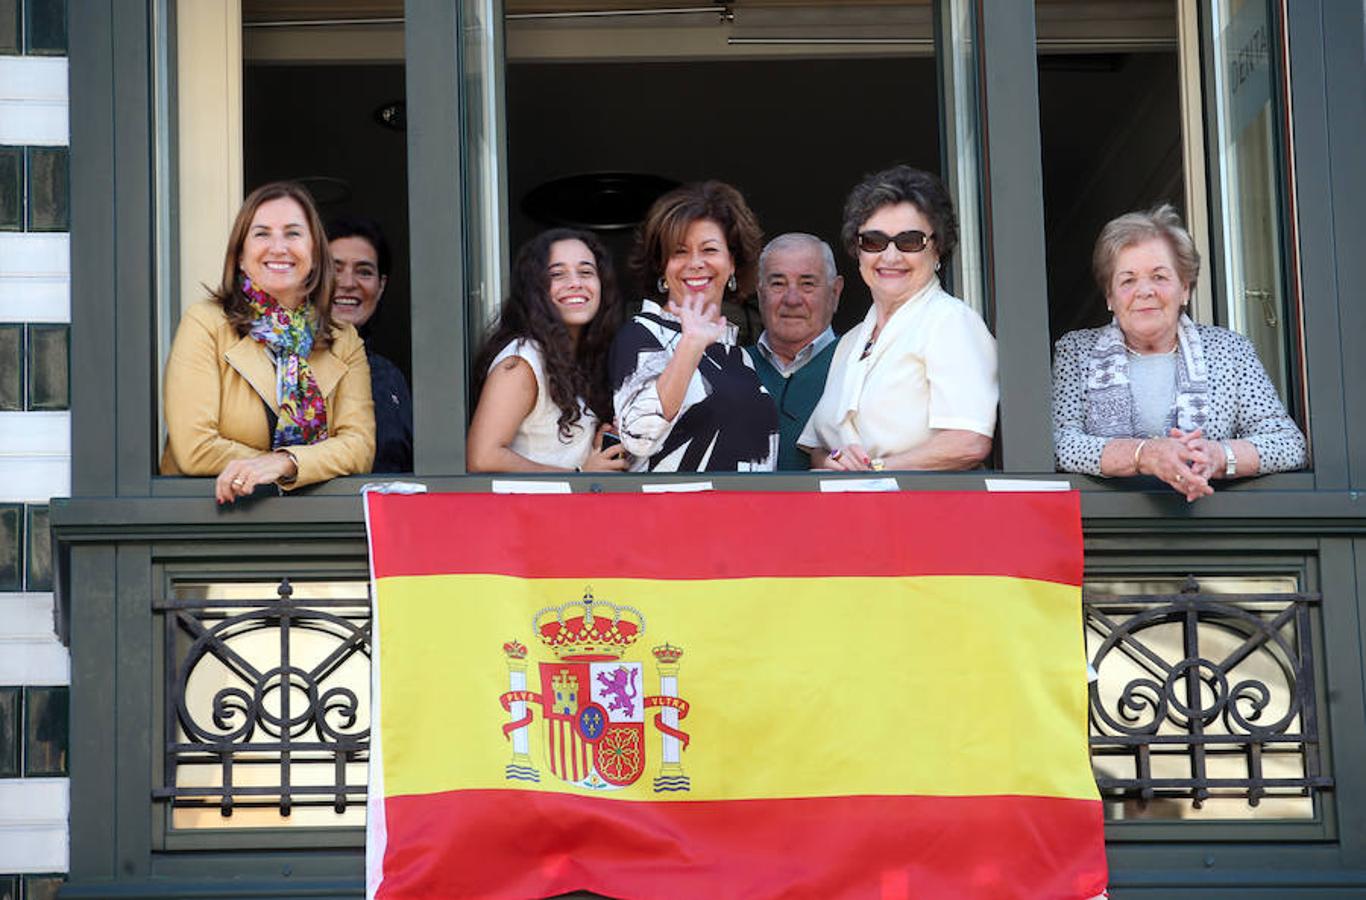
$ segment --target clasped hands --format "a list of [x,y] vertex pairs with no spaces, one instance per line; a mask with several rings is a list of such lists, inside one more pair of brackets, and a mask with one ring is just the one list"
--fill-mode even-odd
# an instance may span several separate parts
[[1178,428],[1171,428],[1168,437],[1142,440],[1135,458],[1136,474],[1152,475],[1167,483],[1190,502],[1215,492],[1210,481],[1223,474],[1225,467],[1225,456],[1220,442],[1206,438],[1200,428],[1187,432]]

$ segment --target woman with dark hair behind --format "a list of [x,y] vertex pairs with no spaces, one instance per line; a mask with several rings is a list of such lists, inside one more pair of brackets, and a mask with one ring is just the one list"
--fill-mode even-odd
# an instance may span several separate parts
[[210,297],[184,309],[165,370],[167,443],[161,462],[162,475],[216,475],[215,496],[219,503],[233,502],[265,483],[293,487],[369,471],[374,451],[374,422],[369,373],[363,344],[352,326],[331,320],[333,264],[313,200],[300,185],[277,181],[254,190],[244,201],[229,236],[220,283]]
[[559,227],[539,234],[520,249],[513,267],[511,292],[503,304],[498,322],[476,356],[474,393],[478,399],[467,440],[467,465],[470,472],[537,471],[620,471],[626,465],[621,445],[603,446],[603,435],[612,414],[606,367],[608,348],[623,314],[609,255],[596,236]]
[[369,326],[387,286],[391,269],[391,257],[389,245],[378,223],[366,216],[350,215],[329,222],[326,231],[335,268],[332,308],[333,320],[355,326],[364,341],[370,372],[376,424],[376,451],[372,471],[376,473],[399,473],[413,471],[413,427],[411,394],[405,377],[393,362],[374,351]]
[[952,200],[938,176],[906,166],[897,166],[868,177],[853,189],[845,205],[842,238],[874,300],[863,322],[843,336],[837,346],[824,392],[797,444],[811,453],[813,467],[840,470],[960,470],[975,467],[991,452],[998,398],[996,343],[979,314],[941,288],[938,273],[957,247],[958,229]]
[[634,471],[772,471],[777,460],[778,424],[776,406],[760,381],[750,358],[737,342],[737,327],[724,321],[721,310],[724,297],[749,295],[755,282],[762,233],[753,214],[736,188],[718,181],[685,185],[663,196],[652,206],[639,232],[633,264],[653,295],[644,300],[642,311],[620,331],[612,347],[610,369],[618,425]]

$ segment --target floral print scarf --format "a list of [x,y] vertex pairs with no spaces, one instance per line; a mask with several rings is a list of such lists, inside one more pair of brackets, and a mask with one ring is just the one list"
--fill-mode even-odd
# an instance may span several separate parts
[[307,303],[294,311],[284,308],[271,296],[255,286],[244,272],[242,276],[242,293],[257,317],[249,333],[252,338],[263,345],[275,360],[279,413],[272,439],[272,449],[316,443],[327,437],[327,413],[324,399],[307,361],[313,346],[313,306]]

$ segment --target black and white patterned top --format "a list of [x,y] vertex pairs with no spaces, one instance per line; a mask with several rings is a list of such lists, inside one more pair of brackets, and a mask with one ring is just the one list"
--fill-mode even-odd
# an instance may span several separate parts
[[[1213,326],[1197,325],[1209,381],[1208,419],[1203,430],[1206,437],[1215,440],[1245,439],[1259,451],[1259,474],[1303,468],[1306,463],[1305,439],[1293,420],[1289,418],[1250,341],[1236,332]],[[1056,467],[1061,471],[1100,475],[1101,454],[1110,437],[1087,434],[1087,368],[1093,347],[1104,329],[1094,328],[1069,332],[1056,343],[1053,366],[1053,424]]]
[[688,385],[679,411],[672,421],[665,418],[656,383],[672,357],[682,334],[679,320],[648,299],[641,310],[614,338],[609,360],[609,376],[613,385],[616,419],[623,446],[632,458],[631,471],[770,471],[775,468],[778,448],[778,419],[775,403],[762,385],[745,350],[736,345],[737,329],[728,324],[724,338],[708,346]]

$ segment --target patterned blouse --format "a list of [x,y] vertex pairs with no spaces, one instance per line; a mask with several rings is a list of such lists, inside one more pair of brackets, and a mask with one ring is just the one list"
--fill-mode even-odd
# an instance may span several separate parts
[[609,367],[618,427],[623,446],[632,457],[631,471],[673,472],[678,471],[772,471],[777,463],[778,421],[775,403],[763,386],[745,350],[736,345],[737,328],[729,324],[723,339],[708,346],[689,383],[679,411],[672,421],[665,418],[656,383],[673,355],[682,333],[678,319],[647,299],[641,311],[617,333],[611,349]]
[[[1208,420],[1204,430],[1205,437],[1216,440],[1245,439],[1259,451],[1259,474],[1303,468],[1306,463],[1306,445],[1302,433],[1289,417],[1250,340],[1235,332],[1214,326],[1197,325],[1209,378]],[[1087,367],[1091,352],[1103,328],[1071,331],[1056,342],[1053,369],[1053,423],[1056,467],[1061,471],[1099,475],[1102,450],[1111,438],[1087,433]]]

